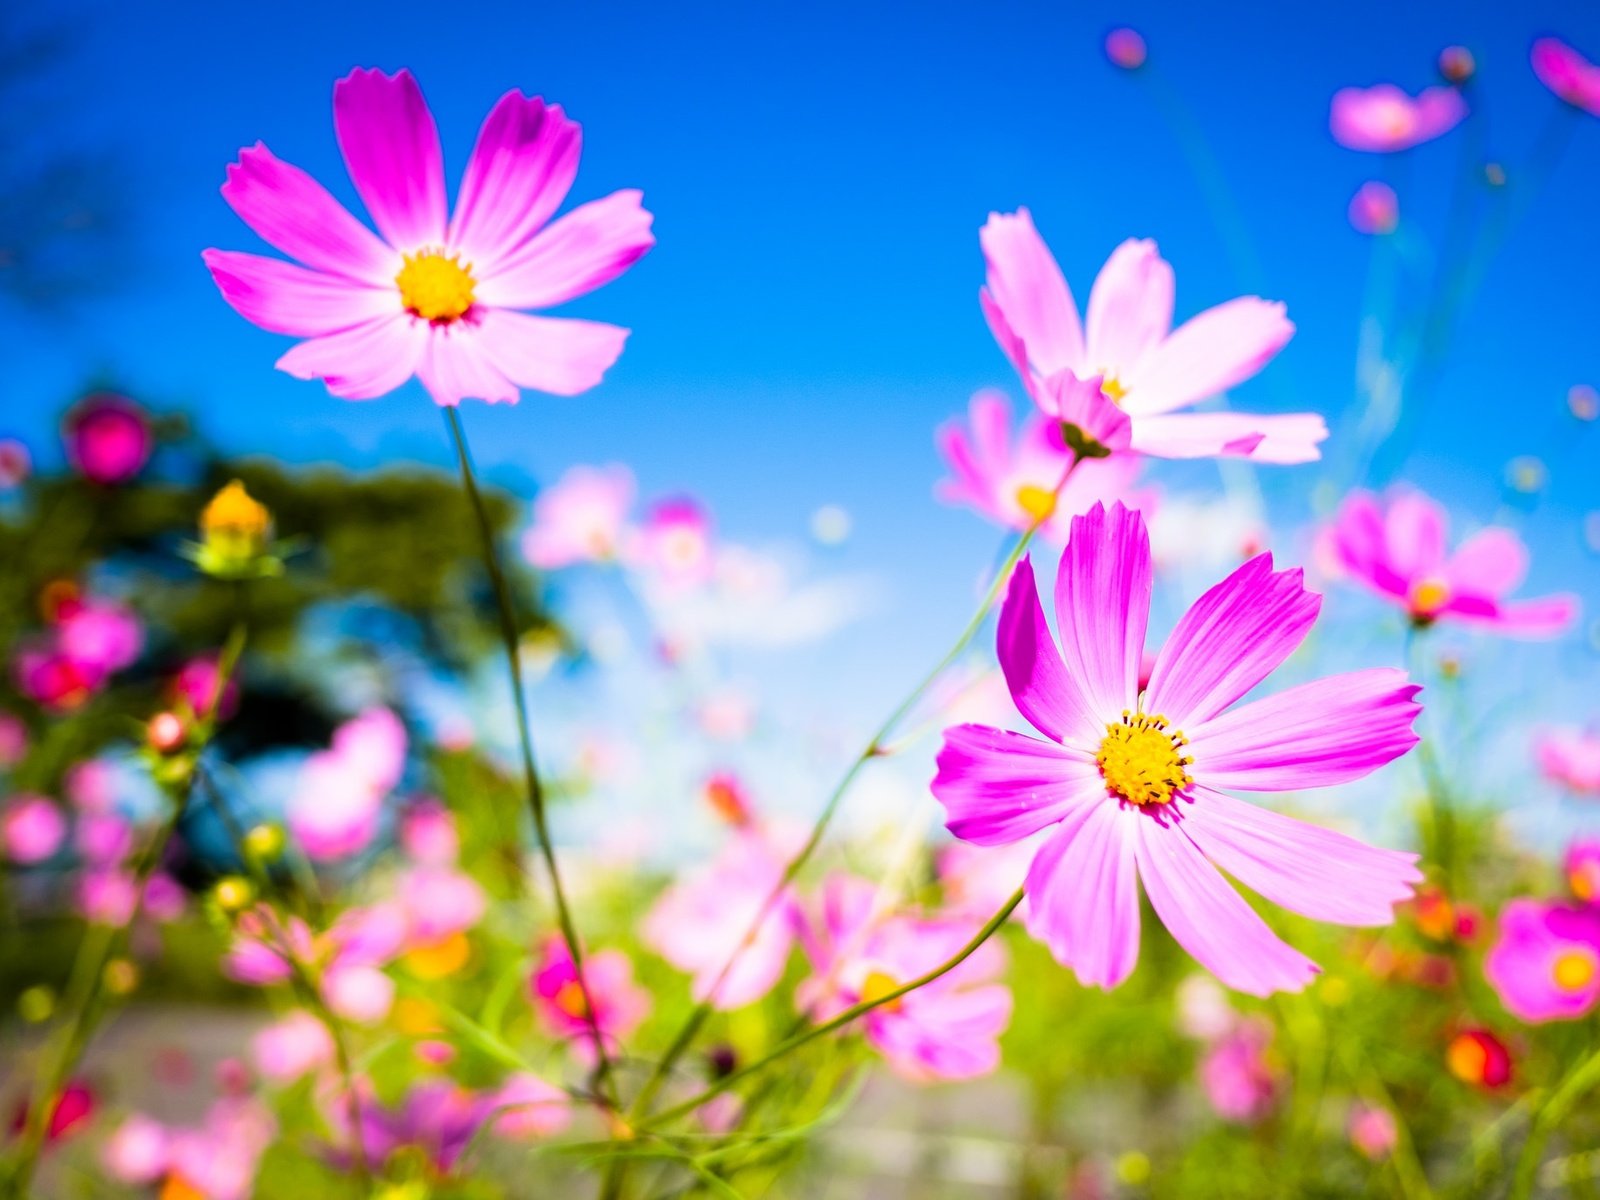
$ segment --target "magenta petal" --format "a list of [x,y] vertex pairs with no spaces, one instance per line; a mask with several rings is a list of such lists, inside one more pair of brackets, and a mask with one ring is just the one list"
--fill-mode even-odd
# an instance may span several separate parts
[[1108,511],[1100,503],[1072,521],[1068,544],[1062,558],[1056,582],[1055,604],[1063,661],[1096,714],[1104,722],[1135,706],[1152,586],[1150,542],[1142,516],[1118,502]]
[[1403,670],[1378,668],[1323,678],[1241,706],[1188,729],[1195,778],[1205,786],[1260,791],[1283,791],[1334,785],[1358,779],[1409,751],[1419,740],[1410,727],[1422,708],[1414,700],[1421,686],[1409,683]]
[[333,334],[310,339],[293,347],[276,362],[277,368],[301,379],[322,378],[331,394],[348,399],[371,399],[398,388],[414,374],[426,343],[426,328],[406,314],[377,319]]
[[1138,822],[1136,852],[1139,875],[1157,915],[1178,943],[1224,984],[1239,991],[1262,997],[1277,991],[1301,991],[1319,971],[1312,961],[1280,940],[1220,874],[1178,824],[1164,824],[1150,818]]
[[485,335],[488,322],[486,316],[483,327],[476,328],[463,322],[441,328],[431,328],[416,373],[437,404],[452,407],[469,398],[495,403],[515,403],[519,398],[518,388],[498,369],[490,356],[491,349],[498,343],[493,334]]
[[546,223],[567,196],[575,177],[581,152],[581,127],[565,117],[561,108],[512,90],[500,99],[485,120],[465,172],[451,219],[449,246],[482,271],[509,255]]
[[1313,919],[1349,926],[1381,926],[1393,922],[1393,906],[1410,898],[1421,877],[1415,854],[1377,848],[1328,829],[1300,821],[1202,787],[1196,791],[1194,803],[1184,808],[1181,829],[1216,866],[1270,901]]
[[946,810],[948,831],[961,839],[983,845],[999,845],[1018,841],[1062,819],[1086,805],[1106,801],[1106,791],[1094,761],[1085,753],[1022,734],[974,724],[946,728],[931,790]]
[[345,277],[321,273],[292,263],[251,254],[211,249],[203,252],[203,258],[225,300],[246,319],[269,331],[304,337],[331,333],[401,311],[396,291],[357,283]]
[[1125,981],[1137,961],[1139,942],[1139,904],[1135,858],[1136,826],[1146,820],[1137,810],[1123,811],[1120,805],[1102,795],[1100,802],[1080,808],[1049,836],[1036,855],[1024,885],[1029,901],[1027,924],[1030,934],[1045,944],[1058,961],[1072,969],[1082,984],[1110,989]]
[[1013,699],[1020,713],[1040,732],[1057,741],[1093,742],[1103,731],[1104,717],[1097,714],[1074,677],[1068,673],[1052,638],[1038,596],[1030,558],[1024,557],[1014,570],[1000,614],[997,638],[997,656]]
[[1125,405],[1134,416],[1168,412],[1220,393],[1255,375],[1281,350],[1295,332],[1282,303],[1241,296],[1207,310],[1185,322],[1146,356],[1122,383],[1129,391]]
[[530,315],[495,309],[485,311],[475,335],[483,353],[496,369],[518,386],[557,395],[576,395],[597,385],[619,356],[629,333],[627,329],[592,321]]
[[980,308],[992,335],[1003,352],[1021,376],[1026,379],[1030,372],[1026,347],[1021,338],[1011,327],[987,287],[982,287],[979,293]]
[[1263,415],[1229,412],[1159,414],[1139,417],[1133,424],[1132,447],[1136,452],[1156,457],[1179,459],[1206,457],[1245,457],[1259,462],[1294,464],[1320,460],[1319,444],[1329,436],[1324,419],[1316,414]]
[[1153,240],[1128,239],[1115,249],[1096,277],[1087,306],[1085,339],[1087,362],[1114,374],[1131,366],[1161,342],[1171,329],[1175,286],[1173,269],[1160,255]]
[[393,285],[401,257],[363,225],[311,176],[276,157],[260,143],[241,152],[237,162],[229,165],[221,194],[244,222],[270,245],[310,267],[376,285]]
[[1150,676],[1144,710],[1163,714],[1178,728],[1198,727],[1251,690],[1288,657],[1308,633],[1320,609],[1321,597],[1304,589],[1301,569],[1273,572],[1271,554],[1259,554],[1201,596],[1182,617],[1158,655]]
[[655,243],[650,230],[652,215],[642,207],[642,193],[636,190],[622,190],[574,209],[540,232],[506,261],[486,265],[477,296],[484,305],[512,309],[547,308],[587,293],[620,276]]
[[[1027,359],[1043,374],[1081,365],[1083,340],[1077,309],[1060,268],[1034,226],[1028,209],[1020,207],[1015,214],[991,213],[979,236],[987,267],[987,293],[990,301],[1003,317],[1005,327],[1025,344]],[[1012,349],[1002,340],[1002,349],[1011,354]]]
[[436,126],[413,74],[403,69],[391,77],[375,69],[356,69],[334,85],[334,116],[337,137],[350,177],[380,232],[397,249],[407,252],[444,245],[447,219],[442,153]]

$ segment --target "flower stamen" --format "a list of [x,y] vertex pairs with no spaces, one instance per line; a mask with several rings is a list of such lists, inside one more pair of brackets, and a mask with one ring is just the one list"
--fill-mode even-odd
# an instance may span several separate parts
[[403,256],[403,264],[395,279],[403,307],[413,315],[436,324],[448,324],[460,318],[470,310],[475,300],[475,280],[471,273],[471,264],[460,263],[458,254],[447,255],[437,250],[426,250]]
[[1107,789],[1123,800],[1143,806],[1170,803],[1175,795],[1192,786],[1194,781],[1185,768],[1193,763],[1193,757],[1181,754],[1181,748],[1188,742],[1181,730],[1171,730],[1166,716],[1125,710],[1120,721],[1107,723],[1105,736],[1095,757]]

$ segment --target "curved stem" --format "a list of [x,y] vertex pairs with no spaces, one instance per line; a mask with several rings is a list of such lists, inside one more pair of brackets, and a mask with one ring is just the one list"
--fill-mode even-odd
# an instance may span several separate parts
[[558,867],[548,827],[544,790],[537,770],[521,666],[517,618],[510,590],[498,558],[493,530],[474,471],[463,425],[456,407],[445,407],[444,411],[455,448],[463,484],[474,511],[481,538],[483,558],[494,592],[516,714],[524,781],[539,849],[549,878],[560,932],[573,964],[596,1054],[595,1083],[612,1109],[617,1105],[610,1060],[598,1022],[584,966],[583,955]]
[[1532,1126],[1518,1161],[1508,1200],[1527,1200],[1531,1196],[1545,1147],[1550,1137],[1576,1104],[1593,1088],[1600,1084],[1600,1046],[1567,1075],[1535,1115]]

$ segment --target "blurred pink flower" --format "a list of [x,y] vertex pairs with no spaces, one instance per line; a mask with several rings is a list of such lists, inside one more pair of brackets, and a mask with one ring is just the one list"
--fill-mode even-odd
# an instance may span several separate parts
[[257,1032],[251,1039],[251,1055],[257,1069],[265,1079],[278,1084],[286,1084],[329,1065],[334,1061],[335,1048],[331,1034],[321,1020],[305,1009],[295,1009]]
[[368,847],[376,835],[382,804],[403,775],[407,743],[405,727],[389,709],[373,708],[338,727],[329,750],[312,755],[304,765],[285,811],[286,826],[312,860],[326,861],[347,857]]
[[1538,79],[1561,100],[1593,115],[1600,116],[1600,67],[1585,58],[1569,45],[1555,37],[1544,37],[1534,41],[1530,54],[1531,66]]
[[1564,870],[1572,894],[1579,900],[1589,905],[1600,905],[1600,838],[1577,839],[1569,845],[1564,862]]
[[439,134],[414,76],[359,69],[335,83],[334,123],[349,174],[382,237],[375,236],[308,175],[273,156],[262,143],[244,150],[229,170],[222,196],[257,234],[296,262],[212,249],[203,257],[224,297],[245,318],[267,330],[306,339],[278,359],[278,368],[300,379],[323,378],[330,392],[347,399],[377,398],[416,375],[439,405],[455,405],[465,398],[515,402],[523,388],[569,396],[592,388],[620,355],[628,330],[587,320],[528,315],[514,310],[554,307],[616,279],[654,244],[639,191],[621,190],[546,224],[565,198],[577,171],[581,131],[559,108],[514,91],[502,96],[485,121],[449,215]]
[[1357,1151],[1367,1158],[1375,1161],[1385,1158],[1392,1152],[1398,1141],[1397,1123],[1393,1113],[1386,1109],[1358,1102],[1353,1104],[1349,1116],[1347,1128],[1350,1141]]
[[[559,935],[551,935],[543,944],[530,979],[530,993],[538,1023],[549,1036],[571,1041],[575,1053],[586,1062],[594,1058],[593,1038],[583,990],[568,949]],[[634,1031],[650,1010],[651,996],[634,983],[632,965],[626,954],[617,948],[584,954],[584,979],[594,1006],[594,1022],[610,1053]]]
[[127,820],[114,812],[85,811],[79,813],[74,823],[73,836],[74,847],[82,858],[88,862],[100,866],[114,866],[122,862],[131,850],[133,842],[133,828]]
[[44,637],[21,649],[16,662],[16,676],[20,690],[40,704],[55,711],[68,711],[81,706],[105,685],[111,675],[136,661],[143,648],[143,628],[137,617],[126,607],[112,600],[73,600],[58,608],[53,624]]
[[952,476],[936,485],[936,495],[948,504],[964,504],[1004,528],[1022,531],[1043,519],[1041,533],[1052,541],[1064,541],[1070,518],[1097,502],[1127,497],[1141,466],[1136,455],[1122,454],[1082,461],[1060,485],[1073,457],[1062,436],[1061,422],[1033,412],[1026,416],[1013,441],[1011,405],[1001,392],[986,390],[972,396],[967,421],[952,420],[941,426],[936,437]]
[[136,1186],[156,1183],[166,1172],[170,1154],[168,1132],[161,1123],[140,1113],[133,1113],[121,1122],[102,1148],[101,1160],[107,1171],[118,1182]]
[[137,475],[147,462],[153,449],[154,441],[148,412],[126,398],[112,393],[96,393],[85,398],[72,408],[65,418],[63,431],[68,460],[85,478],[97,484],[110,485],[123,483]]
[[218,676],[218,661],[216,655],[200,655],[187,660],[174,677],[172,688],[174,699],[180,700],[193,714],[202,715],[210,713],[213,702],[217,701],[217,714],[222,720],[231,717],[237,710],[239,694],[238,678],[228,680],[219,699],[217,694]]
[[277,1136],[277,1125],[270,1112],[253,1096],[229,1094],[212,1103],[200,1126],[169,1129],[168,1186],[173,1194],[185,1197],[196,1194],[206,1200],[246,1200],[254,1191],[253,1185],[261,1157]]
[[1203,1056],[1199,1069],[1201,1083],[1213,1110],[1225,1120],[1245,1124],[1258,1122],[1271,1112],[1280,1094],[1280,1077],[1268,1055],[1274,1034],[1271,1025],[1260,1018],[1246,1018],[1216,1040]]
[[1500,916],[1497,941],[1484,959],[1484,974],[1508,1011],[1527,1022],[1580,1018],[1593,1009],[1600,996],[1600,911],[1522,898],[1507,903]]
[[1233,412],[1180,413],[1176,411],[1225,391],[1258,373],[1287,343],[1294,331],[1282,304],[1244,296],[1205,311],[1173,330],[1174,275],[1151,240],[1127,240],[1115,250],[1095,280],[1083,325],[1062,272],[1023,207],[1013,214],[992,213],[980,234],[988,276],[979,300],[993,334],[1046,416],[1059,416],[1063,398],[1084,405],[1083,384],[1098,377],[1104,401],[1091,425],[1106,421],[1106,407],[1117,407],[1131,419],[1131,450],[1167,459],[1241,455],[1261,462],[1293,463],[1317,460],[1327,427],[1316,413],[1264,416]]
[[1330,129],[1335,140],[1347,148],[1364,151],[1392,152],[1406,149],[1441,136],[1461,122],[1467,114],[1467,106],[1459,91],[1453,86],[1437,86],[1424,89],[1415,99],[1393,84],[1384,83],[1369,88],[1347,87],[1335,93],[1330,106]]
[[573,466],[555,483],[541,490],[533,503],[533,523],[523,536],[522,551],[528,563],[542,570],[558,569],[579,563],[609,561],[615,557],[622,546],[627,519],[634,500],[635,486],[633,474],[625,465],[615,463],[603,467]]
[[651,506],[631,548],[633,563],[653,580],[671,588],[692,587],[711,578],[714,566],[711,516],[704,507],[691,497],[674,497],[659,501]]
[[1177,1028],[1188,1036],[1204,1041],[1215,1041],[1235,1028],[1240,1019],[1223,990],[1210,975],[1196,974],[1186,978],[1175,990]]
[[28,729],[21,719],[6,713],[0,713],[0,770],[6,770],[18,764],[25,757],[28,747]]
[[1136,30],[1126,27],[1112,29],[1105,37],[1104,48],[1107,58],[1113,65],[1125,70],[1133,70],[1143,66],[1147,57],[1147,48],[1145,40]]
[[121,927],[132,921],[138,907],[139,894],[134,877],[125,871],[113,868],[90,867],[81,873],[78,883],[78,907],[84,919],[92,923]]
[[1369,181],[1362,184],[1351,200],[1348,209],[1348,217],[1353,228],[1360,233],[1371,235],[1385,235],[1393,232],[1398,225],[1399,215],[1398,199],[1393,189],[1386,184],[1375,181]]
[[187,894],[183,888],[171,875],[158,871],[147,881],[142,909],[151,919],[164,923],[169,923],[181,917],[187,908]]
[[[1023,884],[1030,864],[1043,838],[1034,837],[1004,846],[984,846],[958,840],[940,848],[935,857],[935,871],[943,891],[945,908],[952,913],[986,919],[998,911]],[[1019,912],[1026,913],[1025,899]]]
[[509,1140],[527,1140],[559,1133],[571,1123],[573,1101],[562,1089],[528,1072],[517,1072],[509,1076],[488,1098],[495,1114],[492,1129],[496,1135]]
[[28,479],[32,470],[32,457],[25,443],[13,438],[2,438],[0,442],[0,492],[18,487]]
[[1452,554],[1447,549],[1448,519],[1442,505],[1417,490],[1400,488],[1381,498],[1364,490],[1351,491],[1319,538],[1319,555],[1330,568],[1403,608],[1419,627],[1443,620],[1482,627],[1512,636],[1548,637],[1560,634],[1577,619],[1577,597],[1564,593],[1521,602],[1503,599],[1520,584],[1528,568],[1528,552],[1518,535],[1502,527],[1488,527],[1465,539]]
[[401,819],[399,837],[401,846],[407,857],[420,866],[440,867],[455,864],[459,851],[459,840],[453,816],[445,806],[436,800],[429,799],[417,804],[408,810]]
[[[358,1087],[361,1146],[367,1161],[380,1167],[399,1151],[410,1151],[420,1156],[432,1173],[449,1174],[484,1124],[493,1117],[493,1097],[478,1095],[449,1080],[429,1080],[413,1083],[398,1106],[382,1106],[371,1094],[371,1087],[364,1079]],[[350,1144],[349,1105],[343,1095],[324,1096],[325,1116],[341,1142]]]
[[[824,883],[820,910],[805,932],[806,949],[815,973],[798,990],[796,1000],[813,1020],[825,1021],[860,1002],[877,999],[948,961],[977,933],[980,922],[975,918],[878,913],[875,908],[876,885],[861,878],[835,875]],[[974,1078],[994,1071],[1000,1062],[999,1038],[1009,1024],[1012,1007],[1011,990],[998,981],[1004,970],[1004,953],[998,941],[987,941],[957,967],[924,986],[870,1011],[857,1023],[865,1037],[898,1075],[918,1081]]]
[[1059,652],[1044,617],[1029,558],[1018,564],[1000,612],[997,653],[1018,710],[1045,739],[977,725],[947,728],[932,791],[945,807],[951,833],[978,844],[1005,845],[1050,828],[1025,881],[1029,930],[1087,985],[1114,988],[1132,972],[1139,948],[1139,882],[1173,938],[1226,985],[1256,995],[1303,988],[1318,967],[1278,938],[1223,877],[1223,871],[1273,902],[1318,920],[1347,925],[1385,925],[1421,877],[1413,854],[1383,850],[1238,800],[1219,790],[1276,791],[1332,786],[1363,777],[1415,746],[1416,687],[1398,670],[1376,669],[1325,678],[1232,708],[1298,647],[1316,619],[1321,598],[1305,590],[1300,570],[1274,571],[1270,554],[1252,559],[1194,603],[1161,648],[1146,692],[1136,692],[1152,590],[1149,541],[1141,516],[1118,505],[1076,517],[1055,584]]
[[85,812],[110,812],[116,801],[114,768],[106,759],[88,759],[73,765],[66,773],[63,784],[65,796],[74,807]]
[[416,866],[403,873],[396,883],[396,899],[408,922],[407,945],[429,944],[470,929],[479,922],[487,908],[487,898],[481,886],[471,876],[447,866]]
[[1592,729],[1563,728],[1545,731],[1535,736],[1534,755],[1540,770],[1547,779],[1577,794],[1600,799],[1600,733]]
[[59,806],[46,797],[33,794],[20,794],[10,798],[0,816],[0,838],[6,858],[13,863],[21,865],[37,864],[52,858],[64,844],[67,834],[67,822]]

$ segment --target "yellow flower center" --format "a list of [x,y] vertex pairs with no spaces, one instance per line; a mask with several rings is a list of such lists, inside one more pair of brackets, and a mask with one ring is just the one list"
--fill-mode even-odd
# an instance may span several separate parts
[[1595,980],[1598,965],[1594,953],[1580,950],[1569,950],[1559,955],[1552,965],[1552,979],[1557,988],[1566,992],[1578,992],[1590,986]]
[[564,1013],[575,1018],[585,1018],[587,1014],[587,1006],[581,985],[574,979],[563,983],[553,998],[555,1006]]
[[1057,502],[1056,493],[1049,489],[1030,484],[1024,484],[1016,490],[1015,499],[1025,515],[1036,522],[1046,520],[1054,513]]
[[1108,790],[1129,802],[1141,805],[1169,803],[1177,793],[1193,785],[1193,780],[1185,769],[1194,759],[1179,753],[1187,740],[1181,731],[1171,730],[1165,716],[1124,711],[1120,722],[1108,723],[1096,759]]
[[1600,880],[1600,868],[1592,863],[1581,863],[1573,867],[1569,874],[1569,883],[1574,896],[1586,902],[1595,900],[1600,889],[1596,887]]
[[1450,1044],[1446,1053],[1447,1067],[1455,1077],[1465,1082],[1477,1084],[1483,1081],[1488,1063],[1488,1051],[1480,1041],[1468,1035],[1463,1034],[1456,1037]]
[[1414,584],[1410,591],[1409,601],[1412,612],[1420,616],[1430,617],[1438,613],[1450,601],[1450,590],[1443,581],[1435,579],[1425,579]]
[[415,946],[406,953],[403,961],[410,973],[418,978],[428,980],[438,980],[453,974],[466,965],[471,957],[471,945],[465,934],[459,931],[441,939]]
[[[899,988],[901,984],[891,976],[883,972],[875,970],[869,973],[861,986],[860,1003],[876,1003]],[[901,999],[897,998],[879,1007],[883,1010],[892,1012],[898,1010],[901,1004]]]
[[471,273],[471,264],[461,264],[457,255],[446,255],[440,251],[428,250],[403,256],[403,266],[395,278],[403,307],[416,316],[438,324],[447,324],[461,317],[472,307],[475,297],[475,281]]
[[1115,375],[1108,372],[1103,375],[1101,383],[1101,390],[1104,395],[1120,406],[1121,402],[1127,394],[1127,389]]

